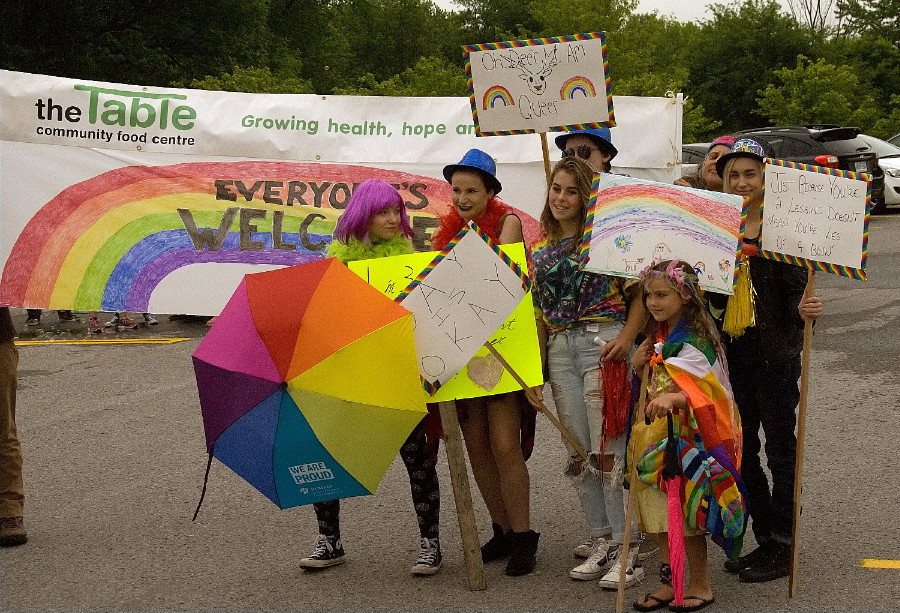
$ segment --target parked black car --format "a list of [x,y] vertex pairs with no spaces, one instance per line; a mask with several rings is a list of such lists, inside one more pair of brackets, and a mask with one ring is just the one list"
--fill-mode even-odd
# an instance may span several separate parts
[[852,171],[869,173],[873,176],[871,213],[883,213],[886,209],[884,194],[884,171],[879,167],[877,154],[864,140],[858,137],[862,130],[857,127],[843,127],[832,124],[816,124],[818,125],[766,127],[744,130],[734,133],[735,138],[748,137],[761,143],[771,157],[791,161]]
[[689,144],[683,144],[682,149],[682,174],[685,175],[695,174],[699,165],[702,163],[705,158],[709,143],[693,143]]

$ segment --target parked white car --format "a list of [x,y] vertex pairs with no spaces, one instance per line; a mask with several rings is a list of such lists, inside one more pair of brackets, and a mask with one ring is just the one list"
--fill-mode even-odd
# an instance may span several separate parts
[[900,148],[884,140],[861,133],[858,137],[862,139],[878,154],[878,163],[884,172],[884,192],[886,205],[900,205]]

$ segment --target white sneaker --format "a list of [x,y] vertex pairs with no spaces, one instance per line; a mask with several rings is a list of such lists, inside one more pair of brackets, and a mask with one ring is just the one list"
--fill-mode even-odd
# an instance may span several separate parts
[[581,580],[585,581],[597,579],[603,576],[604,572],[615,559],[618,554],[618,548],[611,545],[606,539],[601,537],[596,539],[595,545],[585,562],[569,571],[569,576],[573,579]]
[[578,545],[573,550],[573,556],[581,558],[588,558],[591,554],[598,540],[603,537],[588,537],[585,541]]
[[[624,587],[628,588],[643,580],[644,574],[643,568],[638,560],[638,544],[634,542],[634,546],[629,548],[628,562],[626,568],[625,582]],[[617,590],[619,586],[619,580],[622,567],[622,559],[617,559],[612,568],[600,579],[599,584],[601,588],[608,589]],[[621,546],[619,546],[616,556],[618,558],[621,551]]]
[[158,325],[159,321],[150,313],[144,313],[143,316],[145,323],[149,326]]

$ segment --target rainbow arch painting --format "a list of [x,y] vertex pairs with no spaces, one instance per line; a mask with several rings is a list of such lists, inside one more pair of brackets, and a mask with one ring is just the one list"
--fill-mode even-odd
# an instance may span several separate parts
[[[146,312],[152,292],[169,273],[194,264],[228,264],[286,266],[321,259],[353,184],[369,178],[379,178],[398,185],[427,184],[429,196],[428,211],[419,213],[434,216],[450,207],[449,186],[443,181],[395,171],[356,166],[275,162],[203,162],[161,166],[132,166],[110,171],[67,188],[43,206],[30,220],[16,239],[2,273],[3,302],[12,306]],[[290,206],[262,201],[263,183],[286,186],[298,180],[306,185],[330,186],[332,193],[321,193],[322,202],[315,202],[309,188]],[[240,180],[244,193],[233,185]],[[277,193],[283,201],[287,193],[283,190]],[[245,196],[255,186],[251,200]]]
[[482,107],[485,111],[490,108],[495,108],[498,104],[504,106],[515,106],[515,102],[509,90],[501,85],[493,85],[486,90],[483,96],[482,103]]
[[574,76],[566,81],[560,89],[560,100],[571,100],[577,97],[592,97],[596,96],[596,89],[591,80],[586,77],[580,76]]
[[637,278],[645,267],[656,262],[675,258],[687,261],[696,268],[702,288],[715,292],[731,294],[736,275],[736,262],[743,234],[744,203],[742,197],[598,172],[594,179],[590,208],[581,247],[582,254],[587,253],[588,261],[585,269],[598,273]]
[[[38,308],[146,312],[156,290],[185,274],[205,287],[187,287],[168,312],[215,314],[210,311],[196,310],[197,292],[222,293],[220,308],[230,296],[240,277],[229,287],[220,287],[223,270],[236,268],[249,272],[304,263],[324,258],[337,220],[356,184],[373,177],[396,185],[407,202],[411,219],[426,217],[413,244],[420,250],[431,250],[426,229],[435,227],[452,206],[450,187],[445,180],[398,171],[345,164],[238,161],[189,163],[161,166],[131,166],[112,170],[68,187],[38,209],[13,242],[0,277],[0,293],[5,306]],[[539,231],[538,221],[518,210],[527,240],[535,240]]]

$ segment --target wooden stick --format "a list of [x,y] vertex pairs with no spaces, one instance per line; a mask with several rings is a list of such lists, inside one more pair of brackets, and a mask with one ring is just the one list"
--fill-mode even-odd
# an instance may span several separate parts
[[438,402],[444,435],[445,447],[459,526],[469,591],[486,590],[486,581],[480,551],[478,531],[476,524],[463,447],[456,409],[455,402],[451,401]]
[[[791,563],[789,578],[789,597],[793,598],[796,594],[797,586],[797,577],[799,562],[799,534],[804,453],[806,411],[808,392],[808,377],[812,335],[812,321],[806,320],[804,324],[804,335],[801,361],[800,394],[797,421],[797,434],[793,512]],[[806,289],[804,293],[804,298],[815,296],[815,271],[811,269],[808,272]]]
[[[635,505],[637,472],[636,452],[629,462],[629,491],[625,519],[625,536],[620,559],[625,561],[621,568],[626,568],[630,546],[631,527]],[[643,420],[649,374],[649,361],[642,370],[641,376],[639,400],[635,411],[632,417],[632,425],[638,419]],[[616,602],[616,613],[623,613],[626,577],[626,572],[620,572]]]
[[549,157],[549,153],[546,134],[545,132],[540,133],[543,157],[546,179],[547,184],[549,188],[551,176],[551,167]]
[[527,396],[538,409],[541,413],[545,415],[561,433],[573,448],[585,464],[587,464],[588,458],[588,454],[579,443],[543,402],[533,391],[498,351],[494,347],[488,340],[485,344],[489,351],[517,381],[525,392]]

